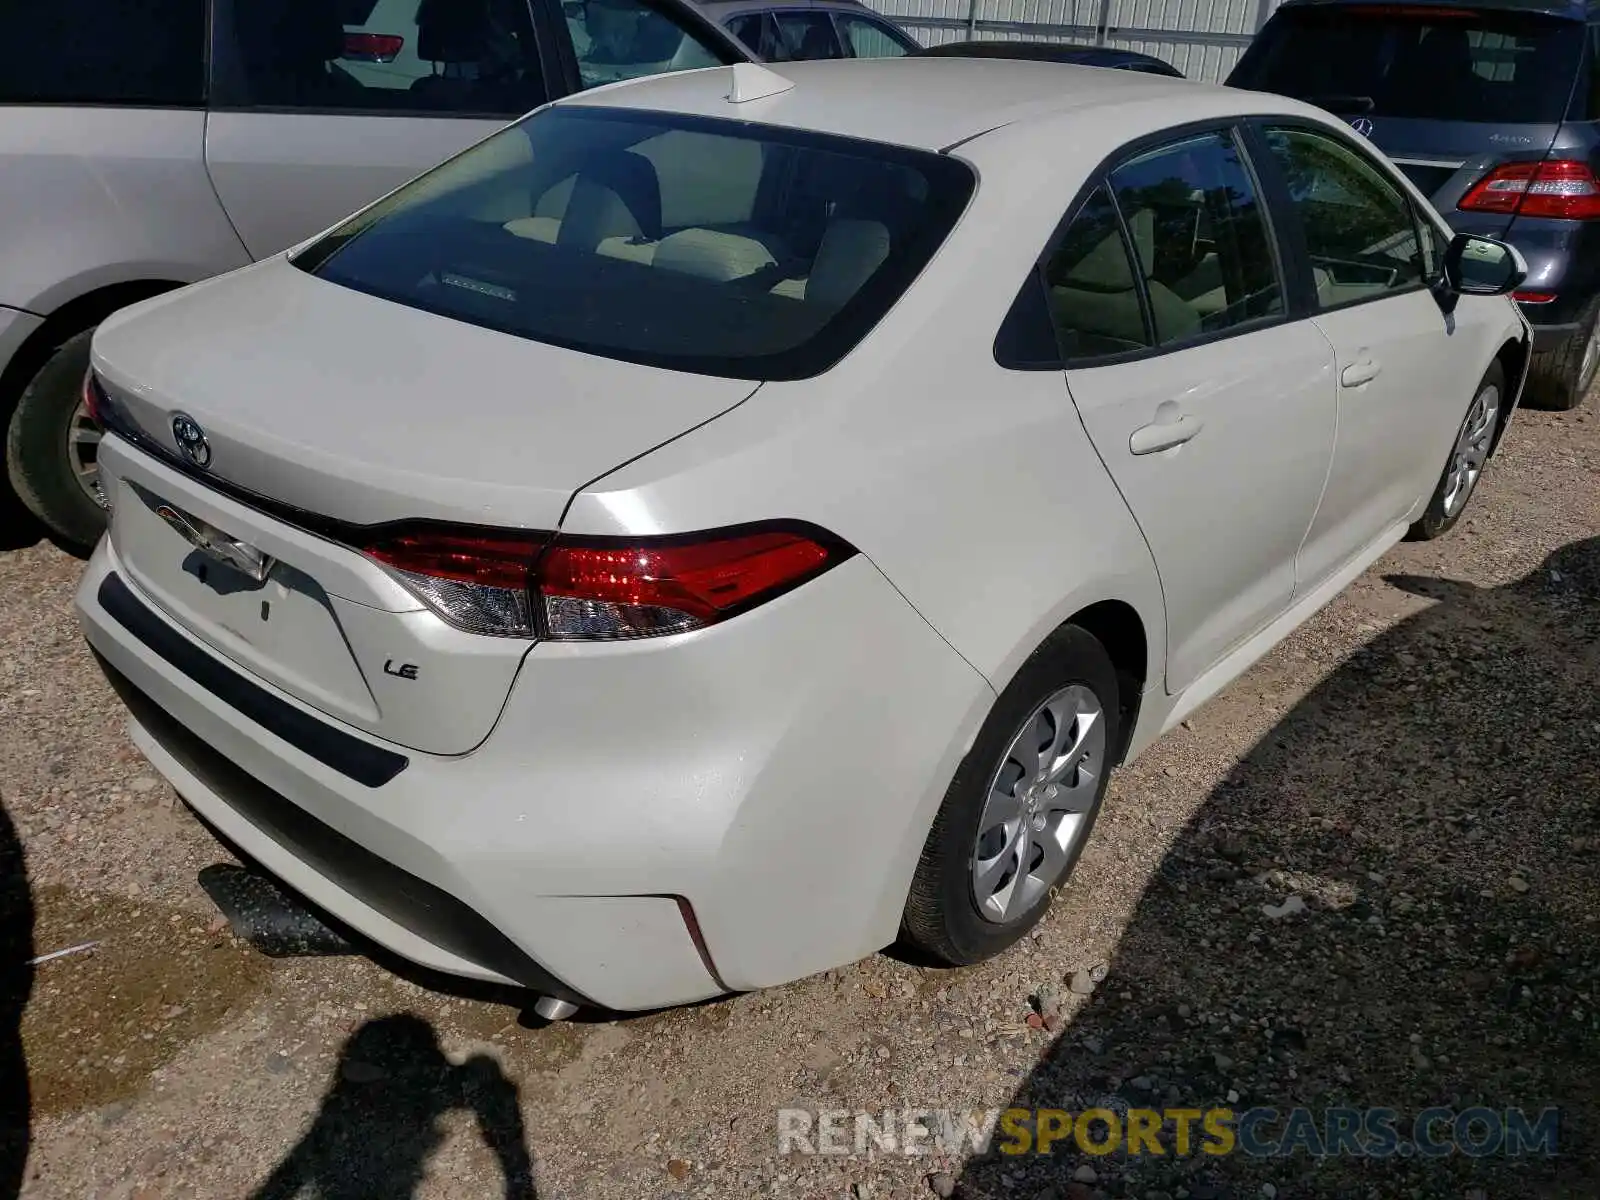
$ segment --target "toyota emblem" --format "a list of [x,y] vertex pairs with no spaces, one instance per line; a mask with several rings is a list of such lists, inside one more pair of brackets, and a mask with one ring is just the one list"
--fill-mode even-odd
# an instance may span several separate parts
[[1355,118],[1349,122],[1351,127],[1356,133],[1364,138],[1370,138],[1374,128],[1374,124],[1371,119],[1363,116]]
[[180,412],[172,417],[171,425],[177,448],[184,459],[197,468],[204,469],[209,467],[212,457],[211,447],[204,431],[192,417]]

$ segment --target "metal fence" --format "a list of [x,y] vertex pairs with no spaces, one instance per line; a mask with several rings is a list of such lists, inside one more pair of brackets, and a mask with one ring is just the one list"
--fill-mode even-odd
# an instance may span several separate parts
[[903,25],[928,45],[963,39],[1049,41],[1106,45],[1149,53],[1168,61],[1190,78],[1215,82],[1224,78],[1275,7],[1278,0],[871,0],[873,6]]

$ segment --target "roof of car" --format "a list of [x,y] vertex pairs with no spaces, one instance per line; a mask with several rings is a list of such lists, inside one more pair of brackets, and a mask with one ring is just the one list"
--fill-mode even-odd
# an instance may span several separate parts
[[[894,59],[790,62],[766,68],[752,64],[662,74],[578,93],[559,103],[650,110],[743,120],[937,151],[1002,126],[1073,111],[1094,112],[1097,124],[1125,124],[1129,135],[1186,121],[1263,111],[1260,94],[1158,75],[1056,63],[999,59],[908,56]],[[736,104],[729,100],[733,70],[775,73],[794,85],[781,93]],[[1273,96],[1271,112],[1316,112],[1297,101]],[[1171,120],[1139,111],[1145,103],[1172,109]]]
[[1555,16],[1581,20],[1594,13],[1600,13],[1600,0],[1409,0],[1403,5],[1387,5],[1378,0],[1285,0],[1280,8],[1292,10],[1316,7],[1331,7],[1357,5],[1364,7],[1392,7],[1410,9],[1440,8],[1451,9],[1478,9]]

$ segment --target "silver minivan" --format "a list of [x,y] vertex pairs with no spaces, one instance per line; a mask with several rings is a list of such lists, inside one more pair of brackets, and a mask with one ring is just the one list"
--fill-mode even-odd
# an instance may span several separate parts
[[0,411],[9,477],[18,497],[61,541],[91,546],[104,526],[95,466],[99,433],[80,402],[91,332],[117,308],[285,250],[551,98],[638,75],[746,60],[749,52],[689,4],[672,0],[60,0],[0,5],[0,38],[7,64],[0,76]]

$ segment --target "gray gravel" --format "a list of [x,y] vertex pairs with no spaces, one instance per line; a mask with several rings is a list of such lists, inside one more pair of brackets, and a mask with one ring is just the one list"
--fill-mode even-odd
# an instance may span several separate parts
[[[1439,543],[1402,546],[1260,666],[1115,780],[1106,814],[1076,876],[1039,932],[999,960],[965,972],[930,972],[884,956],[770,992],[635,1019],[528,1028],[511,997],[449,988],[394,963],[361,958],[266,960],[233,940],[194,881],[198,869],[227,858],[135,752],[69,614],[78,563],[43,542],[0,555],[0,794],[25,848],[39,955],[95,940],[97,947],[40,965],[23,1023],[35,1099],[25,1195],[130,1198],[271,1195],[470,1197],[503,1194],[561,1197],[1096,1197],[1596,1197],[1599,1184],[1600,905],[1597,901],[1600,619],[1600,424],[1585,415],[1521,413],[1464,526]],[[1238,1105],[1561,1105],[1563,1157],[1556,1162],[1151,1160],[918,1157],[825,1158],[776,1155],[776,1109],[1213,1104]]]

